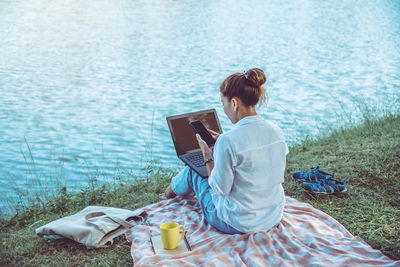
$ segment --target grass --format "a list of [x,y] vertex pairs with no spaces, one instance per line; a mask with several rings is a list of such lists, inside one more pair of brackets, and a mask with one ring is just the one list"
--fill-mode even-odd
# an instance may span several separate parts
[[[398,221],[400,217],[400,130],[400,116],[389,115],[381,120],[367,120],[359,127],[336,130],[328,136],[304,142],[291,148],[287,163],[285,188],[286,194],[300,200],[307,202],[329,214],[341,223],[354,235],[360,237],[374,248],[378,249],[393,259],[400,259],[400,225]],[[299,170],[307,171],[310,166],[315,166],[320,163],[322,169],[330,173],[334,172],[337,179],[349,179],[348,192],[336,195],[314,195],[300,189],[300,185],[296,184],[290,177],[293,172]]]
[[132,266],[132,260],[130,256],[130,246],[123,237],[118,237],[111,248],[87,250],[84,246],[71,242],[56,246],[48,245],[34,234],[34,230],[38,227],[61,217],[75,213],[89,205],[120,207],[132,210],[159,201],[158,194],[164,191],[175,172],[173,170],[149,168],[146,177],[139,179],[132,177],[132,182],[122,181],[118,184],[91,185],[77,193],[68,193],[65,188],[61,189],[57,197],[49,201],[44,205],[39,204],[33,205],[9,219],[0,221],[0,266]]
[[[369,244],[393,259],[400,260],[400,225],[398,221],[400,217],[400,160],[400,116],[387,114],[379,120],[366,115],[362,124],[332,130],[327,135],[305,140],[299,144],[292,146],[288,155],[284,186],[287,195],[309,203],[329,214],[345,226],[353,235],[361,237]],[[128,180],[116,179],[116,183],[103,185],[93,184],[77,193],[69,193],[66,188],[62,188],[55,197],[43,203],[39,202],[23,209],[10,219],[0,221],[0,266],[131,266],[130,246],[123,236],[118,238],[110,248],[87,250],[82,246],[71,242],[55,246],[49,246],[34,234],[34,229],[55,219],[75,213],[88,205],[100,205],[134,209],[159,201],[158,196],[166,187],[177,170],[149,167],[147,175],[143,180],[133,176]],[[337,179],[349,179],[348,192],[336,195],[314,195],[302,189],[290,176],[295,171],[305,171],[319,163],[324,171],[335,173]]]

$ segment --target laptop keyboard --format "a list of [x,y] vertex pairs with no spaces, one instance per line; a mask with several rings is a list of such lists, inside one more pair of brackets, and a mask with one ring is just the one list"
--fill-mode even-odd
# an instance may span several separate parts
[[191,154],[187,156],[187,160],[188,160],[192,163],[197,167],[201,167],[204,166],[204,162],[201,150],[199,153],[197,153]]

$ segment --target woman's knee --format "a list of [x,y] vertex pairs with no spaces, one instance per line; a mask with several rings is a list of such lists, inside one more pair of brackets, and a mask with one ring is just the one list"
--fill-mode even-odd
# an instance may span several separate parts
[[193,192],[192,179],[191,169],[188,167],[186,167],[180,171],[176,176],[172,178],[171,183],[171,187],[174,193],[178,195],[185,195],[189,194]]

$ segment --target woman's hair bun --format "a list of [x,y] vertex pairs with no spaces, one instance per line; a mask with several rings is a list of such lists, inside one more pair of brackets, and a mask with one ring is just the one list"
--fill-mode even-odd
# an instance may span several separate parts
[[265,74],[263,70],[258,68],[253,68],[249,70],[245,73],[245,75],[246,79],[252,83],[255,87],[260,87],[266,82],[266,78]]
[[239,73],[235,73],[229,76],[221,83],[220,87],[220,91],[222,95],[226,97],[230,100],[234,97],[238,97],[242,101],[244,105],[249,106],[253,106],[259,103],[264,103],[266,99],[265,89],[263,85],[266,81],[266,77],[262,69],[257,68],[253,68],[245,72]]

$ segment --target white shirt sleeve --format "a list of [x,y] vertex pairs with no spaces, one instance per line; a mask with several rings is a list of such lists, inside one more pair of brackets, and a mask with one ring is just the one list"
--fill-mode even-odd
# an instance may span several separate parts
[[229,195],[233,185],[234,177],[234,171],[233,167],[235,163],[235,159],[230,141],[226,136],[220,135],[215,145],[214,150],[214,167],[208,179],[209,184],[212,189],[218,194],[222,196]]

